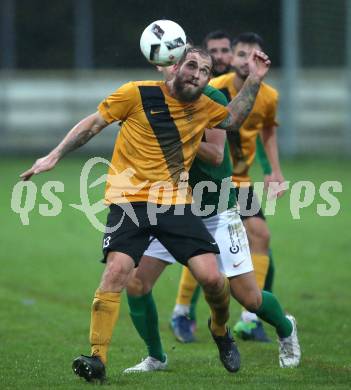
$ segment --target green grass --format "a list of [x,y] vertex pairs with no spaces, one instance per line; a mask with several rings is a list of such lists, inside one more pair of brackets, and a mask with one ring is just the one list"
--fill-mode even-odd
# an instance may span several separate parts
[[[208,311],[202,299],[198,309],[198,342],[192,345],[182,345],[174,341],[168,327],[168,321],[174,302],[180,270],[179,266],[169,267],[161,278],[154,291],[159,310],[162,336],[169,359],[169,371],[143,375],[121,375],[123,369],[137,363],[145,354],[145,350],[133,327],[128,315],[127,302],[123,299],[121,315],[110,350],[107,382],[104,388],[184,389],[237,388],[246,389],[349,389],[351,385],[351,300],[350,233],[351,161],[300,160],[283,163],[286,178],[292,181],[311,180],[318,186],[325,180],[337,180],[343,183],[343,192],[336,194],[342,207],[336,217],[319,217],[315,206],[323,201],[319,195],[311,206],[301,211],[301,220],[292,220],[289,208],[289,192],[279,202],[276,215],[269,218],[276,269],[274,290],[285,308],[297,317],[303,356],[301,368],[281,370],[278,366],[276,342],[263,345],[238,341],[242,357],[242,369],[237,375],[230,375],[220,366],[215,346],[211,341],[206,326]],[[91,300],[102,271],[100,246],[102,234],[94,229],[82,213],[67,205],[79,202],[79,174],[84,161],[80,159],[66,159],[52,172],[34,178],[39,191],[46,180],[59,180],[65,183],[65,192],[59,195],[63,204],[63,212],[57,217],[42,217],[38,212],[38,204],[45,201],[38,195],[34,210],[29,214],[30,226],[22,226],[19,216],[10,209],[11,192],[19,174],[33,163],[31,159],[0,159],[1,268],[0,273],[0,389],[82,389],[89,385],[74,376],[70,367],[72,359],[79,354],[89,352],[88,335]],[[231,325],[235,321],[241,309],[232,301]],[[92,191],[94,199],[102,195],[102,186]],[[269,328],[269,334],[275,339],[274,332]],[[94,174],[105,172],[103,167]]]

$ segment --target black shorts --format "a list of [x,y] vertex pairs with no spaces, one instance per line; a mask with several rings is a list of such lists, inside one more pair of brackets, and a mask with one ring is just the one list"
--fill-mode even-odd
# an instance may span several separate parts
[[247,187],[235,187],[236,195],[240,210],[240,216],[242,220],[244,220],[253,217],[258,217],[265,221],[265,217],[262,210],[258,199],[256,194],[255,194],[253,186]]
[[[126,253],[132,258],[137,266],[143,254],[148,247],[151,236],[156,237],[173,256],[181,263],[186,265],[190,257],[204,253],[219,253],[219,249],[215,241],[204,225],[200,217],[194,215],[191,210],[191,205],[175,206],[171,206],[167,211],[157,214],[153,212],[157,206],[146,202],[133,202],[127,204],[128,210],[130,215],[131,205],[134,213],[133,217],[137,224],[123,210],[124,204],[110,206],[110,211],[107,218],[106,230],[103,240],[103,251],[104,257],[103,262],[106,262],[107,256],[110,251]],[[114,226],[119,228],[112,231]],[[180,214],[179,210],[185,210]]]

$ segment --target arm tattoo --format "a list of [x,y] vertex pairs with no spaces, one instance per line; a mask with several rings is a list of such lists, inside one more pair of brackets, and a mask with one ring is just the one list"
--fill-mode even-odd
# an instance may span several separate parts
[[232,114],[229,111],[227,116],[218,126],[223,129],[228,129],[229,127],[234,121]]
[[252,109],[254,105],[256,97],[260,87],[260,82],[249,77],[248,77],[244,84],[239,93],[227,106],[230,112],[230,114],[225,120],[221,122],[220,126],[226,130],[231,131],[238,131],[248,116]]
[[64,156],[66,154],[78,148],[88,142],[96,133],[91,129],[85,129],[87,130],[83,130],[76,134],[72,134],[65,140],[63,142],[60,149],[59,150],[60,158]]

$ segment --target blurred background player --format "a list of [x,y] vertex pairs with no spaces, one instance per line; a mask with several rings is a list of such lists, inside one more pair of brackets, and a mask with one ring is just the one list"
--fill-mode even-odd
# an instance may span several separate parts
[[[266,107],[261,104],[271,89],[266,83],[259,93],[261,97],[259,102],[255,104],[253,111],[240,130],[240,134],[231,134],[229,138],[231,153],[234,165],[233,176],[234,182],[242,188],[239,201],[242,210],[250,210],[253,199],[257,210],[254,214],[246,213],[241,214],[248,235],[257,281],[260,288],[272,291],[274,269],[272,257],[269,248],[269,231],[262,211],[253,192],[248,171],[254,160],[256,149],[259,161],[265,176],[265,186],[267,187],[270,181],[280,182],[284,180],[282,176],[279,164],[276,139],[276,124],[275,117],[277,102],[277,94],[273,89]],[[213,31],[206,36],[203,44],[213,58],[213,75],[222,77],[214,78],[211,83],[223,92],[228,99],[237,94],[247,76],[246,72],[247,64],[245,57],[252,49],[263,46],[263,41],[257,34],[251,33],[240,34],[233,42],[232,48],[229,34],[222,31]],[[171,326],[176,338],[182,342],[194,342],[195,318],[195,307],[200,289],[188,269],[184,266],[179,286],[175,305],[172,315]],[[235,333],[246,340],[269,341],[261,322],[254,313],[250,313],[244,310],[239,321],[234,328]],[[264,149],[267,148],[269,162]],[[236,73],[232,72],[232,66],[236,69]],[[261,139],[261,135],[264,140],[264,148]],[[274,168],[273,173],[269,161]],[[258,113],[254,110],[263,110]]]

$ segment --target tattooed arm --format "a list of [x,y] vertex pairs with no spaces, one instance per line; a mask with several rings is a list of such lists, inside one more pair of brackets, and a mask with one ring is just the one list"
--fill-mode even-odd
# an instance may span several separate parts
[[241,89],[234,99],[233,98],[227,107],[229,112],[228,116],[220,123],[219,127],[229,131],[239,131],[240,128],[252,109],[258,92],[260,87],[261,82],[268,71],[270,65],[270,61],[267,55],[262,52],[257,50],[253,50],[248,61],[249,68],[250,72]]
[[68,153],[78,148],[86,143],[94,136],[99,133],[102,129],[108,125],[102,117],[99,112],[97,112],[85,118],[73,127],[68,133],[58,146],[54,149],[46,156],[37,160],[31,168],[20,175],[23,181],[29,180],[32,175],[51,170],[55,167],[59,160],[63,158]]

